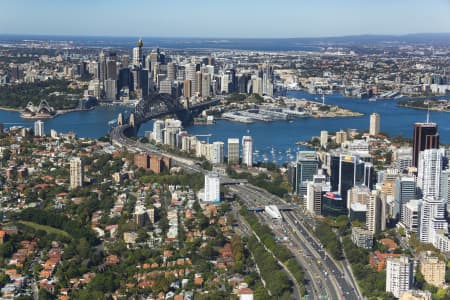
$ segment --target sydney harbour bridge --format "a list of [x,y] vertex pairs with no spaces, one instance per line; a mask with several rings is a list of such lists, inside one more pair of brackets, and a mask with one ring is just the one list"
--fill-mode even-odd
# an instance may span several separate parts
[[124,138],[137,135],[140,125],[151,119],[157,118],[166,115],[174,115],[185,124],[187,124],[197,115],[203,110],[220,102],[220,99],[212,99],[190,105],[188,101],[182,103],[179,98],[174,97],[168,94],[163,94],[153,93],[148,96],[140,100],[127,118],[123,113],[118,114],[117,124],[110,132],[112,139],[122,137]]

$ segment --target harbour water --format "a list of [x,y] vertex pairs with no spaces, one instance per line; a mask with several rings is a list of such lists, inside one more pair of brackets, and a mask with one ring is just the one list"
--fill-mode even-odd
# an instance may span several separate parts
[[[325,103],[330,104],[335,104],[351,110],[363,113],[362,117],[336,118],[318,118],[295,119],[291,121],[257,122],[250,124],[236,123],[224,120],[218,120],[214,125],[204,126],[191,126],[185,129],[192,135],[199,135],[212,134],[208,141],[225,141],[232,137],[240,138],[244,135],[251,135],[254,140],[255,159],[259,161],[272,161],[280,164],[294,159],[296,151],[303,148],[294,144],[298,141],[308,140],[313,136],[318,136],[321,130],[327,130],[333,132],[342,129],[354,128],[361,130],[369,129],[369,115],[374,112],[381,114],[381,131],[393,135],[398,135],[411,138],[414,122],[426,122],[426,111],[399,107],[395,106],[398,100],[381,100],[374,102],[370,102],[366,99],[358,99],[348,98],[338,94],[325,95]],[[108,122],[116,118],[119,112],[129,111],[131,107],[111,106],[100,106],[93,110],[82,112],[74,112],[45,121],[45,129],[48,134],[52,128],[59,132],[66,132],[73,131],[80,137],[98,138],[107,134],[110,127]],[[430,121],[438,123],[441,143],[450,144],[450,113],[440,112],[430,112]],[[18,112],[0,110],[0,123],[4,123],[6,128],[14,125],[32,127],[34,121],[21,119]],[[304,98],[314,101],[321,101],[320,97],[301,91],[290,91],[287,96],[295,98]],[[146,131],[152,130],[153,121],[149,121],[141,126],[138,135],[143,136]]]

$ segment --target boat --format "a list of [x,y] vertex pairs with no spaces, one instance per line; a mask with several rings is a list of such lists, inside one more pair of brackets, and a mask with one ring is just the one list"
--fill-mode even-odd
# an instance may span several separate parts
[[373,98],[369,98],[369,102],[373,102],[377,101],[377,98],[375,97],[371,97]]

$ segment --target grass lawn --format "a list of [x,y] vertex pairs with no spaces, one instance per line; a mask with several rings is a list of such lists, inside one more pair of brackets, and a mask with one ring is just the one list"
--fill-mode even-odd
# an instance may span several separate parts
[[36,230],[41,230],[45,231],[50,234],[50,233],[53,234],[60,235],[70,239],[73,238],[67,232],[60,229],[55,228],[50,226],[37,224],[37,223],[26,221],[18,221],[18,223],[19,223],[32,228]]

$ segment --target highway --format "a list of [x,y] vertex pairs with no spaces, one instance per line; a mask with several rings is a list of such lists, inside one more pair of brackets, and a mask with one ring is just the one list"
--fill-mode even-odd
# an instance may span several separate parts
[[[356,288],[356,284],[351,277],[347,268],[343,268],[329,256],[324,250],[321,245],[305,225],[314,228],[314,221],[302,212],[299,207],[294,207],[292,212],[283,212],[283,216],[286,223],[281,230],[285,230],[287,235],[292,241],[290,248],[298,261],[303,267],[309,280],[307,290],[314,299],[320,299],[320,297],[325,296],[329,299],[347,299],[352,300],[363,299]],[[110,132],[110,136],[114,144],[120,147],[124,147],[133,152],[145,152],[167,157],[171,158],[172,162],[189,173],[200,173],[204,174],[208,172],[198,165],[192,160],[161,151],[150,145],[141,143],[128,138],[124,133],[130,125],[126,125],[116,126]],[[240,183],[235,185],[230,186],[230,190],[236,193],[245,203],[249,207],[259,207],[268,205],[287,206],[292,206],[282,199],[262,189],[249,184]],[[272,227],[274,227],[270,219],[264,218],[265,222]],[[227,181],[232,182],[232,179],[224,176]]]
[[[311,254],[315,261],[316,267],[313,265],[304,268],[312,273],[309,276],[318,279],[321,283],[330,299],[364,299],[359,294],[353,281],[347,270],[343,268],[326,253],[320,244],[304,225],[306,218],[299,208],[292,211],[288,211],[282,212],[284,220],[289,224],[289,228],[294,234],[293,242],[301,247],[302,253]],[[259,207],[269,205],[287,206],[289,204],[278,197],[273,195],[262,189],[249,185],[236,185],[229,188],[233,191],[242,199],[251,199],[253,200],[245,203],[251,207]],[[318,273],[316,269],[324,271]]]

